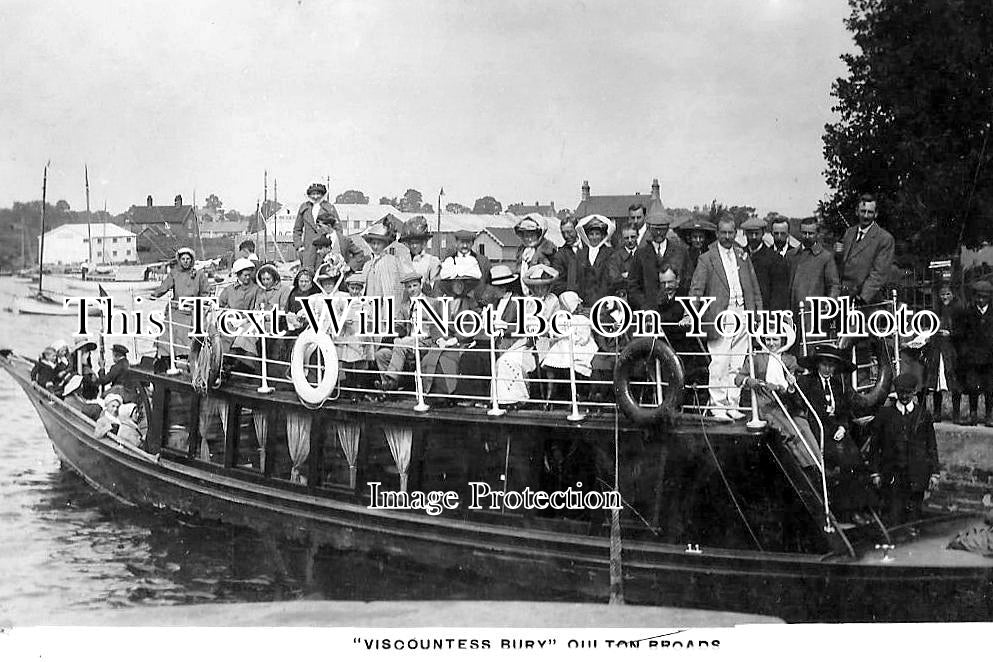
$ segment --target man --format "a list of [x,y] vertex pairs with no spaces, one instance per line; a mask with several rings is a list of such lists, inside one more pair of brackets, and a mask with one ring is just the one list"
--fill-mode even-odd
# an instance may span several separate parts
[[687,258],[686,249],[679,240],[673,240],[668,236],[670,221],[660,208],[653,207],[646,220],[648,241],[637,249],[631,264],[628,280],[628,295],[631,306],[635,309],[650,310],[654,308],[658,299],[659,279],[659,266],[666,263],[673,268],[681,282],[686,280],[685,266]]
[[356,242],[345,236],[337,225],[339,220],[336,209],[325,198],[327,190],[323,184],[312,184],[307,190],[308,201],[303,202],[298,212],[293,231],[293,241],[301,261],[300,268],[306,268],[315,273],[318,266],[316,253],[313,246],[313,241],[320,236],[327,236],[332,242],[331,251],[342,255],[351,272],[359,272],[369,257]]
[[926,407],[916,401],[915,394],[918,385],[915,377],[908,373],[902,373],[892,380],[898,399],[894,406],[882,407],[873,420],[872,446],[870,456],[871,478],[876,487],[882,487],[891,526],[921,519],[921,512],[925,491],[936,488],[939,476],[939,465],[933,420]]
[[256,246],[254,240],[248,239],[243,241],[239,244],[235,259],[244,258],[250,260],[258,266],[260,260],[256,253]]
[[648,211],[645,205],[640,203],[634,203],[628,207],[628,221],[626,227],[630,227],[634,229],[636,233],[636,247],[639,247],[647,241],[646,220],[648,215]]
[[560,228],[563,238],[563,245],[558,248],[552,259],[551,266],[559,273],[559,277],[553,285],[552,292],[557,295],[567,291],[576,291],[578,285],[577,256],[582,246],[576,227],[576,220],[567,217],[561,221]]
[[964,376],[965,388],[969,398],[970,414],[969,425],[976,425],[978,421],[977,415],[979,394],[983,392],[985,403],[985,426],[993,426],[993,311],[990,304],[993,297],[993,284],[985,280],[973,284],[973,303],[967,307],[954,331],[959,348],[959,357]]
[[489,284],[491,267],[489,259],[473,250],[472,245],[478,233],[465,230],[460,230],[455,233],[456,249],[453,253],[449,254],[446,259],[452,257],[460,260],[470,257],[475,258],[478,265],[481,277],[478,283],[474,289],[474,292],[481,292],[484,287]]
[[576,290],[562,290],[577,292],[584,304],[590,308],[598,299],[613,293],[610,269],[612,258],[612,250],[609,245],[609,241],[614,231],[614,222],[602,215],[589,215],[578,222],[577,230],[585,245],[578,251],[576,263]]
[[772,247],[775,252],[788,262],[790,257],[793,253],[797,252],[798,248],[792,245],[792,241],[796,241],[791,237],[790,230],[790,223],[785,219],[774,221],[771,226]]
[[130,364],[127,358],[128,350],[125,346],[115,343],[112,347],[113,364],[107,372],[101,367],[95,380],[96,386],[110,386],[108,393],[116,393],[120,395],[124,403],[138,402],[135,388],[128,375]]
[[[746,311],[761,310],[763,305],[761,291],[753,268],[745,250],[736,245],[736,228],[732,218],[722,218],[718,224],[717,243],[700,257],[689,290],[690,297],[714,297],[715,299],[702,316],[710,355],[709,382],[711,413],[716,420],[724,422],[741,419],[745,416],[737,410],[740,398],[740,387],[735,386],[734,378],[747,356],[748,339],[745,330],[729,338],[719,333],[714,323],[718,312],[729,310],[743,316]],[[683,319],[684,324],[689,322],[688,316]]]
[[418,348],[423,359],[427,351],[445,334],[431,320],[430,315],[423,310],[424,305],[430,306],[441,315],[438,299],[422,295],[422,277],[417,271],[410,271],[400,275],[400,280],[405,289],[406,299],[401,307],[397,335],[392,345],[379,348],[375,353],[376,365],[382,377],[376,383],[376,387],[385,391],[396,390],[406,364],[413,359],[414,333],[419,320],[421,324],[421,332],[426,335],[418,338]]
[[765,309],[774,311],[787,309],[788,303],[788,280],[789,274],[787,262],[773,249],[767,246],[763,240],[766,228],[765,222],[757,218],[750,218],[743,223],[741,227],[745,236],[750,259],[759,284]]
[[620,245],[613,251],[611,265],[612,275],[615,291],[627,291],[626,282],[629,276],[630,268],[638,247],[638,229],[626,224],[620,231]]
[[[819,243],[819,222],[814,218],[802,220],[800,227],[801,239],[801,248],[794,252],[788,251],[788,273],[789,305],[794,314],[794,319],[799,320],[804,319],[801,333],[808,333],[810,309],[807,298],[817,296],[837,297],[840,293],[840,282],[833,256]],[[801,303],[805,312],[801,318]]]
[[415,216],[404,223],[399,240],[406,245],[410,253],[413,269],[422,276],[423,290],[428,293],[432,292],[441,268],[441,262],[439,258],[425,250],[426,243],[434,235],[429,231],[426,219],[422,216]]
[[884,287],[890,275],[893,265],[895,245],[893,236],[876,223],[877,213],[877,202],[872,194],[863,194],[860,198],[857,209],[858,226],[847,229],[842,240],[841,265],[840,274],[842,295],[851,296],[856,304],[862,305],[878,303],[885,297]]
[[187,307],[177,308],[184,297],[205,297],[210,295],[211,289],[206,273],[194,268],[195,254],[191,248],[181,247],[176,251],[176,265],[172,267],[160,286],[150,293],[150,298],[157,299],[171,292],[173,300],[168,304],[172,309],[171,314],[173,323],[172,330],[167,328],[160,341],[156,342],[157,355],[161,358],[169,357],[169,338],[177,344],[175,351],[177,358],[189,355],[189,334],[193,327],[192,311]]

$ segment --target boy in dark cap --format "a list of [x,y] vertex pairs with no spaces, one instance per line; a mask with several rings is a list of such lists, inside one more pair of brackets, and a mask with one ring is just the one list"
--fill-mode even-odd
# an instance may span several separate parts
[[129,352],[126,346],[119,344],[114,344],[112,348],[113,364],[107,372],[101,368],[95,381],[98,386],[108,385],[111,391],[120,394],[124,403],[137,402],[134,389],[127,376],[130,366],[127,356]]
[[939,466],[932,415],[926,408],[916,401],[917,379],[908,372],[895,377],[893,382],[897,397],[895,405],[882,408],[873,420],[873,438],[870,456],[873,484],[882,489],[890,525],[920,520],[925,491],[937,488]]

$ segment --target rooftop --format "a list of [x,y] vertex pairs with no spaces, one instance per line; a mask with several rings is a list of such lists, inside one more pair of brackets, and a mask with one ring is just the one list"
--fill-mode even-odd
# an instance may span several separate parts
[[154,224],[183,224],[194,212],[192,205],[147,206],[137,206],[133,205],[126,214],[130,223],[147,225]]
[[72,236],[84,239],[91,235],[98,237],[134,237],[134,233],[127,230],[115,224],[99,222],[99,223],[89,223],[89,230],[86,223],[75,223],[65,224],[46,232],[46,236]]

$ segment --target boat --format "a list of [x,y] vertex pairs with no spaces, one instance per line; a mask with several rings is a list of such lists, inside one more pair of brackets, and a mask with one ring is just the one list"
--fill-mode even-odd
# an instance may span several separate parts
[[[676,392],[678,374],[666,372],[666,383],[642,384],[661,396],[640,409],[674,408],[671,415],[639,423],[614,402],[579,401],[576,395],[535,408],[501,409],[494,396],[428,405],[420,389],[383,394],[370,387],[336,385],[328,398],[316,401],[298,379],[279,377],[286,362],[230,356],[257,367],[238,366],[215,388],[204,388],[181,366],[187,349],[172,343],[168,371],[148,357],[130,369],[148,432],[142,448],[126,444],[112,436],[94,438],[92,420],[30,381],[31,360],[4,352],[0,364],[25,392],[38,413],[64,467],[123,503],[254,528],[288,541],[407,558],[432,567],[468,571],[529,590],[564,587],[595,602],[622,594],[630,604],[727,610],[776,616],[789,622],[912,621],[987,621],[993,619],[993,558],[947,548],[956,533],[983,522],[981,514],[927,512],[921,521],[887,527],[880,519],[855,525],[838,522],[818,478],[803,469],[772,426],[712,422],[691,397]],[[510,496],[537,490],[582,492],[584,509],[550,509],[484,496],[480,510],[469,507],[484,487]],[[419,505],[408,508],[370,508],[370,496],[381,490]],[[596,492],[606,500],[614,487],[624,510],[597,508]],[[617,393],[635,387],[628,381],[616,381]],[[877,381],[892,373],[876,369]],[[886,353],[879,342],[869,350]]]

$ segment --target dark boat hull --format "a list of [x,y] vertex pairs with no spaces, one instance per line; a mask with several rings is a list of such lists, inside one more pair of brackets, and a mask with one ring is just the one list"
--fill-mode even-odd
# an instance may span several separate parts
[[[28,394],[63,462],[96,488],[134,505],[161,508],[259,530],[282,538],[342,549],[398,555],[438,568],[461,568],[533,589],[565,587],[592,600],[606,600],[609,592],[609,541],[605,538],[526,529],[394,511],[374,511],[360,505],[272,486],[212,471],[209,467],[146,457],[107,439],[93,439],[86,420],[54,398],[27,382],[22,371],[7,368]],[[625,598],[631,603],[730,610],[775,615],[790,621],[877,621],[993,620],[993,567],[978,556],[975,564],[929,566],[879,562],[870,558],[826,557],[716,549],[692,552],[674,545],[630,541],[623,548]],[[943,525],[952,532],[965,525],[960,521]]]

